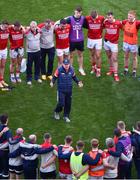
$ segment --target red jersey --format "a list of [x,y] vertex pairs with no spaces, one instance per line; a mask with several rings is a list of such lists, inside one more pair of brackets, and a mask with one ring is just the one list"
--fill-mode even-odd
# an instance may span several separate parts
[[8,41],[9,35],[9,30],[2,30],[0,27],[0,50],[5,50],[3,49],[7,48]]
[[64,49],[69,47],[69,40],[70,26],[68,23],[64,28],[65,29],[63,29],[59,27],[55,29],[56,41],[56,48],[59,49]]
[[[63,173],[64,174],[72,174],[70,166],[70,161],[66,159],[58,159],[59,163],[59,172]],[[68,153],[73,151],[73,148],[70,146],[60,145],[63,146],[62,151],[62,153]]]
[[20,30],[16,31],[15,31],[13,27],[11,27],[9,28],[10,34],[10,49],[13,49],[23,47],[24,39],[24,33],[22,27]]
[[103,24],[104,20],[104,16],[98,16],[97,18],[93,19],[92,16],[86,16],[86,19],[88,27],[88,35],[87,33],[88,37],[88,38],[93,39],[100,39],[102,38]]
[[106,31],[105,34],[104,38],[108,41],[112,42],[110,43],[118,44],[119,36],[120,29],[122,29],[122,24],[120,20],[116,20],[113,22],[112,23],[107,20],[105,20],[104,23],[104,27]]

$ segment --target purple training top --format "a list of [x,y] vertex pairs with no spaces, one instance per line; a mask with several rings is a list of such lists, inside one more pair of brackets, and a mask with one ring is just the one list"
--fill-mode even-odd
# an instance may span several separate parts
[[84,35],[82,31],[82,28],[84,20],[84,16],[80,16],[82,17],[78,20],[80,21],[76,21],[72,15],[70,18],[70,23],[71,21],[70,25],[71,23],[70,37],[70,41],[73,42],[79,42],[84,40]]

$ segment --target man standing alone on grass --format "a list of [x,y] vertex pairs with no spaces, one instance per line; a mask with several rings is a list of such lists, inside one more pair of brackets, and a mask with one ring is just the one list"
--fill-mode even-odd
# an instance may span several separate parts
[[68,59],[64,59],[62,66],[58,67],[58,69],[56,70],[52,80],[50,84],[50,85],[52,88],[55,82],[57,78],[58,79],[57,83],[58,95],[58,102],[54,111],[54,118],[57,120],[61,119],[59,114],[62,110],[64,107],[64,119],[66,122],[70,122],[69,116],[70,114],[71,109],[72,91],[72,80],[73,80],[77,83],[79,87],[82,87],[83,85],[81,81],[79,81],[75,74],[73,67],[70,65],[70,61]]

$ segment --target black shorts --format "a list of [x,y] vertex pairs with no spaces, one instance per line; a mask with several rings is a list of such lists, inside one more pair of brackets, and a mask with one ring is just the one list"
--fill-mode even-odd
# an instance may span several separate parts
[[79,41],[81,42],[70,42],[70,52],[77,50],[82,51],[84,51],[84,41]]
[[40,175],[41,179],[56,179],[56,171],[48,172],[44,173],[40,171]]
[[14,173],[18,175],[21,175],[23,172],[23,166],[22,165],[18,166],[15,166],[9,165],[9,171],[10,173]]

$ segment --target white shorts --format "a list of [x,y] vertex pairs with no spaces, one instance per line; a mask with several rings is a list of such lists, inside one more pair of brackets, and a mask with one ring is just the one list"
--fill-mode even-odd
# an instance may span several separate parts
[[8,53],[7,48],[3,50],[0,50],[0,60],[4,59],[5,61],[7,58],[7,51]]
[[59,171],[59,175],[61,179],[73,180],[72,179],[72,174],[64,174],[60,172]]
[[87,48],[91,49],[95,48],[97,50],[101,50],[102,48],[102,39],[92,39],[88,38],[87,41]]
[[104,40],[104,49],[106,50],[110,50],[112,52],[118,52],[118,44],[111,43],[110,41],[106,41],[106,43]]
[[56,52],[57,56],[69,55],[69,48],[64,48],[66,49],[56,49]]
[[138,46],[136,45],[132,45],[125,42],[123,42],[123,49],[125,52],[129,52],[129,51],[133,53],[136,52],[138,52]]
[[24,55],[24,48],[16,48],[18,49],[14,49],[10,50],[10,58],[16,59],[18,57],[23,57]]

